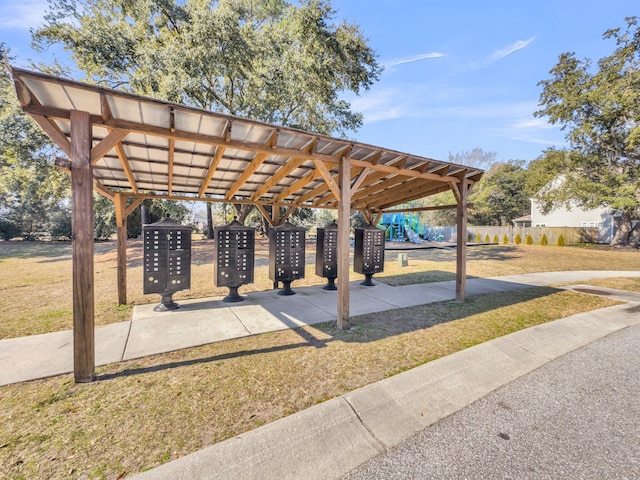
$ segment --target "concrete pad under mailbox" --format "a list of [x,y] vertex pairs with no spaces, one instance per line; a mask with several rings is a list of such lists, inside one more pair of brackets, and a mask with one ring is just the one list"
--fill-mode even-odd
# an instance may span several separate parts
[[275,300],[265,301],[259,304],[246,304],[239,302],[232,305],[231,309],[249,331],[254,334],[299,327],[334,320],[335,316],[314,305],[303,298],[296,296],[281,297]]
[[264,480],[323,480],[331,476],[329,472],[348,472],[373,457],[384,452],[383,448],[366,430],[354,412],[343,398],[336,398],[236,437],[173,461],[134,477],[137,480],[202,480],[206,479],[247,480],[257,479]]
[[176,313],[177,311],[160,313],[155,317],[138,320],[132,322],[130,337],[124,356],[125,360],[142,357],[148,355],[167,352],[245,336],[250,334],[234,313],[229,308],[217,308],[212,310],[204,310],[197,312]]

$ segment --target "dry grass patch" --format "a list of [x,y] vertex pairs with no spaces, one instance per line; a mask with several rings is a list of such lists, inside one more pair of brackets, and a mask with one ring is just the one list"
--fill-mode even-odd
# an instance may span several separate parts
[[582,283],[600,287],[610,288],[629,291],[633,292],[640,293],[640,278],[610,278],[608,279],[595,279],[588,281],[582,282]]
[[243,338],[98,368],[98,381],[90,384],[74,384],[69,375],[0,388],[0,477],[9,479],[30,478],[76,478],[85,473],[92,478],[117,478],[150,468],[283,417],[372,382],[510,332],[580,312],[616,304],[609,299],[548,288],[536,288],[471,298],[464,304],[447,302],[354,317],[352,330],[342,331],[328,324]]

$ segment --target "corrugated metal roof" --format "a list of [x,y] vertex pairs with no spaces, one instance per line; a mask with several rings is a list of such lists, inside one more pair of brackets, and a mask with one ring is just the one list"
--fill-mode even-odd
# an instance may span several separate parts
[[[352,209],[374,212],[451,189],[452,185],[466,179],[473,184],[484,174],[482,170],[417,156],[378,147],[198,109],[15,68],[12,74],[23,110],[32,115],[62,149],[68,148],[71,109],[88,112],[91,116],[94,153],[100,152],[93,165],[93,173],[99,190],[119,191],[135,195],[157,194],[176,199],[212,199],[255,204],[326,208],[333,208],[338,204],[316,162],[325,166],[336,182],[340,157],[350,158],[352,186],[357,180],[360,184],[352,194]],[[118,140],[107,149],[101,142],[110,135]]]

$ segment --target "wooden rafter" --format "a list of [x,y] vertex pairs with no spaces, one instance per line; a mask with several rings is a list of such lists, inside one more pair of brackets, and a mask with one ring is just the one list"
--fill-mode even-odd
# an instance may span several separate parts
[[421,190],[403,198],[402,202],[394,201],[389,201],[386,203],[380,203],[375,206],[374,209],[379,210],[384,210],[388,208],[394,207],[400,203],[404,203],[440,193],[450,190],[450,188],[446,186],[439,186],[434,188]]
[[361,186],[365,180],[367,176],[371,171],[372,170],[368,167],[362,169],[354,183],[351,185],[350,194],[351,198],[353,198],[353,196]]
[[92,148],[91,153],[91,162],[93,166],[108,153],[119,142],[131,131],[128,130],[114,129],[103,139],[96,145]]
[[32,115],[32,117],[45,132],[68,157],[70,155],[71,144],[66,135],[52,120],[40,115]]
[[291,159],[270,177],[250,198],[255,201],[260,198],[272,188],[277,185],[287,176],[302,165],[307,160],[304,158],[299,158],[295,159]]
[[[272,148],[262,143],[255,143],[231,139],[230,134],[222,137],[178,130],[172,133],[169,128],[118,119],[114,119],[104,122],[100,116],[91,116],[92,123],[107,127],[129,129],[138,133],[166,138],[172,138],[199,143],[207,145],[224,146],[240,150],[292,158],[300,157],[332,163],[338,163],[340,158],[336,155],[332,155],[317,153],[308,153],[295,149],[279,147]],[[350,159],[351,166],[369,167],[377,171],[392,173],[405,176],[435,180],[446,182],[459,182],[459,178],[427,172],[422,173],[417,170],[403,168],[360,160]],[[43,115],[53,118],[68,118],[68,111],[63,109],[38,106],[27,106],[22,109],[32,115]],[[352,145],[345,145],[344,149],[351,149]]]
[[244,170],[243,172],[229,189],[228,189],[226,197],[227,199],[231,199],[235,194],[247,181],[258,169],[264,162],[267,157],[267,153],[258,153],[254,158]]
[[332,176],[332,175],[323,162],[318,160],[313,160],[316,166],[328,187],[336,198],[340,198],[340,188]]
[[308,184],[320,177],[320,172],[314,169],[298,180],[281,192],[274,198],[274,202],[277,203],[282,201],[293,193],[298,191]]
[[225,147],[219,146],[216,151],[212,159],[204,179],[200,187],[198,195],[201,199],[204,195],[219,164],[225,151]]
[[132,171],[124,148],[121,143],[117,143],[116,148],[117,154],[126,176],[129,182],[134,193],[138,194],[138,189],[135,178]]
[[264,219],[268,222],[270,227],[274,227],[274,223],[272,219],[270,214],[263,205],[259,204],[256,204],[256,207],[260,212]]
[[174,161],[175,153],[174,151],[175,145],[175,140],[170,138],[169,142],[168,163],[168,194],[171,195],[173,190]]

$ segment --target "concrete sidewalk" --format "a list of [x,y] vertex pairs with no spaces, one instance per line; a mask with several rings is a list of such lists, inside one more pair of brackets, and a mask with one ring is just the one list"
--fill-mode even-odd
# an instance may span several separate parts
[[[296,295],[287,297],[279,296],[275,290],[249,293],[243,302],[228,304],[221,297],[181,301],[181,309],[169,312],[154,312],[154,304],[134,307],[133,320],[97,327],[95,333],[97,366],[240,337],[336,320],[337,296],[335,291],[325,291],[319,286],[295,288]],[[72,330],[11,339],[0,340],[0,386],[73,372],[73,339]],[[455,299],[455,281],[392,287],[374,279],[376,286],[368,288],[352,281],[350,288],[350,316]],[[514,275],[484,279],[472,278],[467,280],[467,295],[472,296],[540,286],[575,283],[597,278],[624,277],[640,277],[640,272],[628,271],[572,271]],[[629,296],[619,292],[608,297],[628,301]]]

